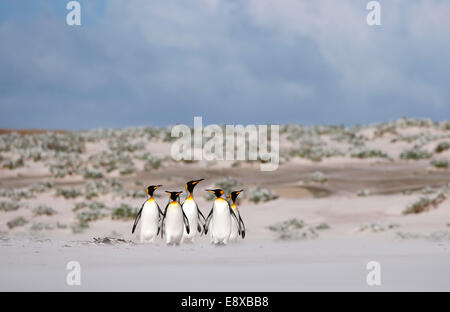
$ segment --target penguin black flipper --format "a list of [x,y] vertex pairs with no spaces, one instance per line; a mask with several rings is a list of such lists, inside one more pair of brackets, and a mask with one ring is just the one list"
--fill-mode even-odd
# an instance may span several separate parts
[[[202,234],[203,234],[204,226],[206,224],[206,220],[204,216],[198,207],[197,205],[198,215],[198,232]],[[200,217],[204,218],[203,219],[203,230],[202,228],[201,222],[202,224],[202,222]]]
[[202,226],[202,222],[199,216],[198,218],[197,229],[201,236],[203,234],[204,224]]
[[164,214],[157,203],[156,202],[158,209],[159,213],[159,217],[163,216]]
[[170,201],[169,201],[164,210],[163,216],[161,222],[161,238],[163,238],[164,228],[164,222],[166,215],[168,206],[169,206]]
[[232,210],[230,206],[230,212],[235,219],[237,223],[238,227],[238,232],[240,236],[241,234],[241,226],[240,222],[237,217],[233,210],[233,208]]
[[186,229],[187,234],[191,233],[190,232],[190,228],[189,221],[186,215],[182,209],[183,214],[183,218]]
[[206,220],[204,216],[198,207],[197,205],[197,208],[199,216],[201,216],[203,219],[205,223],[206,221]]
[[212,216],[213,210],[214,209],[211,209],[205,221],[204,230],[204,234],[206,235],[208,231],[208,228],[211,216]]
[[141,217],[142,211],[145,204],[145,202],[144,202],[141,207],[135,218],[135,219],[132,230],[132,234],[134,234],[136,227]]
[[239,219],[242,226],[242,228],[241,235],[244,240],[245,237],[245,226],[244,222],[239,214]]
[[158,236],[161,230],[161,225],[162,227],[161,221],[161,217],[164,215],[158,204],[156,203],[159,213],[158,218],[158,229],[156,237],[157,236]]

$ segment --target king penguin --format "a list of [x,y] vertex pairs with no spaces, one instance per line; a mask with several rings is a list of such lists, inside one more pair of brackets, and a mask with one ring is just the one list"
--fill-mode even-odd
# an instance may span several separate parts
[[210,240],[212,244],[227,244],[231,233],[231,217],[235,218],[237,222],[237,218],[232,210],[227,200],[223,197],[224,191],[220,189],[215,189],[211,190],[207,190],[215,195],[216,197],[212,208],[206,219],[205,230],[205,234],[210,233]]
[[[245,225],[240,215],[236,202],[237,196],[244,190],[239,190],[241,191],[235,191],[231,192],[229,197],[231,201],[231,208],[237,218],[232,218],[231,223],[231,232],[229,240],[231,242],[236,242],[240,234],[244,239],[245,237]],[[239,231],[240,228],[240,233]]]
[[193,191],[195,187],[199,182],[205,179],[197,179],[199,180],[194,180],[187,182],[185,187],[187,192],[188,192],[188,196],[183,203],[182,206],[183,211],[188,219],[190,228],[192,229],[188,235],[186,228],[183,234],[182,243],[186,242],[189,243],[193,243],[197,233],[195,229],[197,229],[199,233],[203,233],[203,227],[201,226],[200,217],[202,217],[204,222],[206,221],[203,215],[194,199],[193,195]]
[[173,192],[165,191],[171,195],[169,195],[169,201],[165,208],[163,215],[161,226],[162,226],[161,237],[166,236],[166,243],[169,245],[179,245],[182,239],[184,228],[189,235],[190,229],[189,222],[180,204],[179,200],[179,196],[182,192]]
[[153,194],[156,189],[163,185],[152,185],[147,188],[147,193],[150,197],[144,202],[141,208],[136,216],[132,230],[132,234],[134,233],[137,225],[141,219],[140,236],[140,243],[152,243],[158,235],[160,230],[160,224],[159,224],[162,214],[162,212],[158,204],[154,199]]

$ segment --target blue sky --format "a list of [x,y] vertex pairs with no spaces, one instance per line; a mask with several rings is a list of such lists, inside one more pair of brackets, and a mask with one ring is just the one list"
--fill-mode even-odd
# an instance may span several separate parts
[[82,0],[82,26],[69,27],[65,22],[67,12],[65,0],[33,0],[23,1],[1,0],[0,8],[0,127],[25,128],[55,128],[78,129],[150,125],[163,126],[179,123],[193,125],[193,116],[202,116],[204,124],[277,124],[281,123],[322,124],[360,124],[390,120],[404,116],[442,120],[450,117],[450,2],[445,0],[381,1],[381,26],[371,27],[366,24],[366,0],[319,0],[315,1],[275,0]]

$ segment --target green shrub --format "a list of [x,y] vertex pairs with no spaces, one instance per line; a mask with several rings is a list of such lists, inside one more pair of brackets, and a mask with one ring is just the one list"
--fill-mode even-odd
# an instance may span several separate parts
[[84,208],[88,207],[88,204],[85,202],[78,202],[80,203],[76,203],[74,208],[71,210],[75,212]]
[[65,224],[59,222],[59,220],[56,224],[56,227],[59,229],[66,229],[68,226]]
[[372,191],[369,189],[362,189],[364,190],[360,190],[357,192],[357,196],[361,197],[365,197],[370,196],[372,195]]
[[108,214],[100,210],[83,210],[85,211],[78,212],[76,216],[77,220],[82,224],[82,223],[86,223],[98,220],[107,216]]
[[125,220],[134,219],[139,209],[131,207],[125,204],[121,204],[120,206],[114,209],[111,215],[112,219],[115,220]]
[[125,196],[135,198],[147,198],[148,196],[146,190],[140,189],[138,190],[131,190],[125,193]]
[[417,160],[424,159],[428,159],[432,157],[432,155],[426,151],[416,148],[412,148],[414,149],[408,149],[404,151],[400,154],[400,158],[403,159],[410,159]]
[[7,168],[11,170],[21,167],[25,166],[24,159],[21,157],[16,160],[10,160],[6,162],[3,166],[5,168]]
[[17,217],[8,222],[7,223],[8,228],[11,229],[16,228],[14,227],[19,227],[23,226],[29,222],[25,219],[26,218],[19,216],[21,217]]
[[403,214],[416,214],[427,211],[432,210],[430,209],[435,208],[442,202],[446,199],[446,195],[443,191],[439,191],[436,196],[429,198],[431,197],[422,197],[417,201],[413,203],[408,205],[406,209],[403,212]]
[[51,216],[57,213],[53,208],[45,205],[41,205],[33,209],[33,214],[36,216],[43,216],[43,215],[47,216]]
[[126,167],[125,167],[121,169],[120,169],[119,173],[122,175],[129,175],[137,172],[136,168],[133,166],[128,166]]
[[59,187],[56,191],[56,195],[58,196],[62,196],[66,199],[76,198],[77,197],[82,195],[83,194],[79,191],[73,188],[64,189],[60,188]]
[[326,223],[322,222],[324,223],[321,223],[316,226],[315,227],[316,230],[325,230],[330,229],[330,226]]
[[450,149],[450,143],[448,142],[442,142],[440,143],[436,146],[435,151],[436,153],[440,153],[445,151],[449,149]]
[[104,186],[102,182],[97,182],[89,181],[85,186],[85,195],[86,199],[93,199],[93,198],[98,196],[101,194],[105,194],[107,193],[107,189]]
[[51,166],[50,167],[50,173],[51,173],[53,177],[58,178],[63,178],[67,175],[70,174],[64,165],[53,165]]
[[148,171],[152,169],[156,169],[155,170],[161,167],[163,162],[163,159],[155,156],[152,156],[148,158],[144,166],[144,170]]
[[272,200],[278,199],[278,195],[274,192],[270,190],[262,188],[257,188],[255,189],[249,190],[246,194],[250,201],[255,202],[253,203],[266,202]]
[[328,148],[321,146],[304,146],[297,148],[291,148],[288,152],[287,157],[296,157],[308,159],[319,162],[324,158],[327,158],[339,156],[343,156],[346,154],[341,151],[337,149]]
[[70,225],[72,232],[72,233],[77,234],[82,233],[85,229],[89,228],[89,224],[86,222],[76,222],[78,223],[74,223]]
[[93,169],[89,170],[88,169],[84,171],[83,176],[84,178],[89,179],[98,179],[103,178],[104,175],[103,174],[100,170]]
[[294,218],[276,224],[268,227],[269,230],[275,232],[277,239],[283,240],[306,239],[315,238],[318,236],[314,227],[306,227],[306,224],[301,220]]
[[30,229],[33,231],[51,230],[54,230],[55,228],[55,226],[53,225],[40,222],[34,222]]
[[356,158],[364,159],[371,158],[388,158],[388,155],[384,152],[380,150],[374,149],[363,149],[365,150],[360,150],[354,151],[351,153],[351,157]]
[[320,183],[324,183],[324,182],[328,181],[328,176],[321,172],[319,171],[315,171],[311,176],[311,180],[314,182]]
[[79,154],[85,151],[84,139],[76,133],[72,133],[62,134],[50,133],[43,136],[41,142],[43,148],[47,150],[52,150],[58,152],[75,153]]
[[94,181],[89,181],[85,186],[85,196],[87,199],[91,199],[100,195],[104,195],[110,193],[110,192],[117,193],[121,193],[123,188],[121,184],[121,183],[114,179],[106,179],[108,180]]
[[78,203],[75,206],[72,210],[77,212],[76,216],[78,223],[82,224],[98,220],[105,217],[109,215],[109,210],[106,205],[100,202],[95,202],[95,201],[88,204],[84,202]]
[[397,228],[401,225],[395,224],[391,224],[385,225],[377,223],[364,223],[359,226],[358,231],[362,232],[369,231],[374,233],[378,232],[382,232],[388,230]]
[[440,160],[433,160],[430,162],[432,166],[437,167],[435,168],[440,168],[445,169],[449,168],[449,162],[446,160],[442,159]]
[[49,182],[44,182],[46,183],[36,183],[32,185],[29,187],[29,191],[35,193],[41,193],[45,192],[49,190],[53,187],[53,183]]
[[20,204],[11,202],[3,201],[1,202],[0,203],[0,211],[8,212],[10,211],[14,211],[20,208]]

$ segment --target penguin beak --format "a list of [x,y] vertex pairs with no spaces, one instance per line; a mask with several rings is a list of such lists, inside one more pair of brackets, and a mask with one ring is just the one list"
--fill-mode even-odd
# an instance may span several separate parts
[[157,185],[156,184],[155,189],[157,189],[163,185]]
[[195,185],[204,180],[205,179],[198,179],[200,180],[196,180],[191,183],[194,185]]

